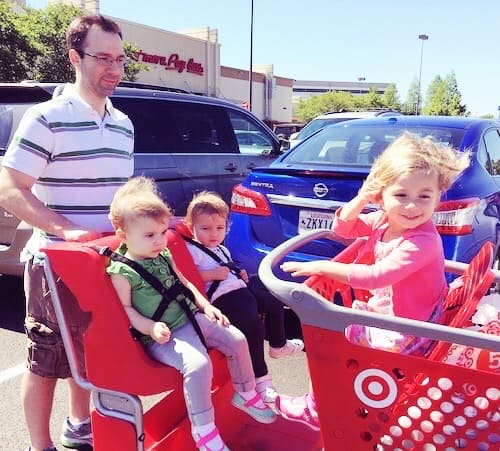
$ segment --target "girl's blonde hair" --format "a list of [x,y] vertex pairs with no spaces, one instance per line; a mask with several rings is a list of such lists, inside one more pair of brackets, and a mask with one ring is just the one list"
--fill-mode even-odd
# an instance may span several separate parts
[[208,191],[203,191],[194,195],[193,198],[188,206],[185,221],[188,226],[192,227],[196,217],[202,214],[206,214],[211,215],[215,214],[219,215],[227,220],[229,216],[229,208],[225,201],[217,193]]
[[379,195],[398,178],[402,175],[421,170],[430,173],[436,173],[438,177],[438,187],[441,192],[446,191],[458,175],[470,165],[470,156],[468,152],[462,152],[438,142],[431,136],[422,137],[408,132],[405,132],[390,144],[375,161],[368,176],[367,181],[373,189],[379,188]]
[[141,217],[153,218],[159,221],[169,218],[172,214],[170,209],[159,196],[156,184],[152,179],[140,176],[131,179],[118,189],[110,206],[110,210],[109,217],[115,230],[120,229],[125,230],[126,225]]

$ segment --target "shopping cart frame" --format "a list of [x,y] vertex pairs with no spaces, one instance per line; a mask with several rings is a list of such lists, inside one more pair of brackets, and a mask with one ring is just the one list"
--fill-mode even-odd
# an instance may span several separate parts
[[[325,450],[358,449],[419,449],[423,442],[438,449],[445,445],[460,448],[466,443],[495,443],[499,440],[498,425],[500,421],[499,394],[500,379],[498,373],[456,367],[414,356],[401,355],[354,345],[346,340],[344,332],[349,325],[358,324],[392,330],[406,334],[481,348],[497,355],[500,351],[500,338],[467,330],[351,309],[326,301],[315,291],[303,283],[281,280],[272,271],[290,253],[312,240],[332,237],[331,231],[319,230],[299,235],[278,246],[263,259],[259,268],[259,276],[272,293],[294,310],[302,324],[312,382],[317,403]],[[436,433],[437,426],[433,425],[431,430],[419,430],[413,426],[419,422],[414,419],[407,428],[401,427],[401,418],[411,417],[408,411],[415,406],[421,416],[427,412],[417,406],[422,392],[439,383],[452,385],[454,390],[467,384],[478,392],[488,394],[490,421],[486,430],[462,430],[454,423],[444,432]],[[375,379],[375,386],[391,395],[388,399],[380,401],[378,392],[367,390],[359,378],[368,374]],[[468,265],[446,261],[446,270],[460,274]],[[415,385],[415,380],[426,381],[428,387],[421,386],[414,394],[404,392]],[[463,399],[474,401],[472,394],[460,392]],[[443,389],[441,395],[454,396]],[[496,271],[495,279],[500,281],[500,275]],[[449,433],[454,427],[456,434]]]

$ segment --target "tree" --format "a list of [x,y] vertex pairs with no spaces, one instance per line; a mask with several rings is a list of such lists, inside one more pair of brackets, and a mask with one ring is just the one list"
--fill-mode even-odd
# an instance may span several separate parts
[[65,38],[66,29],[72,20],[76,17],[83,14],[82,9],[74,6],[62,4],[52,4],[43,9],[34,9],[28,8],[25,14],[19,15],[20,28],[30,37],[31,45],[38,49],[39,54],[35,61],[33,73],[33,78],[38,81],[45,82],[71,82],[74,78],[74,72],[68,59]]
[[375,86],[371,86],[369,92],[365,95],[368,107],[373,108],[381,108],[385,106],[381,97],[379,93],[378,95],[377,89]]
[[12,82],[30,78],[32,66],[30,62],[36,57],[37,53],[36,49],[32,47],[27,36],[20,31],[18,25],[18,15],[12,9],[10,2],[2,0],[0,4],[0,81],[5,82]]
[[354,102],[352,94],[344,92],[335,92],[331,91],[321,95],[313,96],[304,100],[300,100],[296,112],[297,117],[306,122],[307,122],[319,115],[328,112],[335,112],[343,110],[352,110],[354,107]]
[[455,74],[453,71],[443,80],[439,75],[434,78],[427,91],[426,98],[426,104],[422,111],[425,114],[432,115],[461,116],[469,114],[465,105],[461,105],[461,93],[459,92]]
[[[18,14],[13,11],[9,2],[0,0],[0,62],[0,81],[20,81],[27,78],[42,82],[69,82],[74,80],[74,71],[69,61],[65,34],[69,25],[74,18],[83,14],[83,10],[74,6],[58,3],[50,5],[42,9],[27,8],[24,14]],[[149,70],[146,64],[139,62],[135,56],[139,49],[137,45],[124,42],[124,53],[131,58],[131,62],[125,70],[124,80],[136,81],[138,73],[143,70]]]
[[433,102],[433,98],[436,94],[439,89],[439,88],[442,83],[442,78],[438,75],[437,74],[431,82],[427,89],[426,96],[425,104],[423,108],[422,109],[422,113],[425,114],[430,114],[429,112],[429,108],[432,102]]
[[401,109],[401,105],[396,85],[391,83],[386,89],[382,97],[382,102],[384,106],[393,110],[399,111]]
[[139,51],[139,47],[135,44],[124,42],[123,45],[125,53],[129,59],[129,64],[125,69],[124,80],[133,82],[137,81],[137,74],[142,71],[149,71],[149,67],[144,63],[138,61],[137,54]]
[[427,101],[425,106],[422,110],[422,113],[428,115],[443,115],[448,116],[448,110],[446,104],[447,95],[446,90],[446,86],[443,80],[441,80],[436,84],[431,86],[432,90],[432,97]]
[[462,99],[461,93],[458,89],[458,84],[456,78],[455,72],[453,70],[445,79],[445,87],[447,96],[446,103],[449,115],[456,116],[469,115],[466,105],[461,103]]
[[404,114],[411,115],[415,115],[416,109],[417,100],[419,97],[418,90],[419,92],[419,84],[416,76],[412,81],[408,89],[406,101],[403,104],[401,110]]

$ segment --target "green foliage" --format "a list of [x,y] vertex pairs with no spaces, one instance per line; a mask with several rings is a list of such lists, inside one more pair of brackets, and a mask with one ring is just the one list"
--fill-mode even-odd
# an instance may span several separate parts
[[379,95],[375,86],[371,87],[369,93],[365,95],[356,95],[346,92],[337,92],[333,91],[320,95],[310,97],[299,101],[295,114],[302,121],[307,122],[318,116],[327,112],[339,112],[343,110],[350,111],[371,109],[378,108],[390,108],[399,111],[400,107],[396,86],[392,83],[387,89],[383,97]]
[[401,109],[401,103],[399,99],[399,95],[395,84],[390,84],[386,89],[382,98],[383,107],[384,106],[393,110],[400,111]]
[[0,81],[3,82],[12,82],[30,78],[32,66],[31,62],[37,56],[37,51],[31,44],[28,36],[19,29],[18,18],[18,14],[14,13],[11,7],[10,1],[0,0]]
[[125,54],[129,59],[129,64],[125,69],[124,80],[133,82],[137,81],[137,74],[142,71],[149,71],[149,67],[144,63],[138,61],[137,54],[139,51],[139,47],[135,44],[124,42],[123,45]]
[[73,19],[78,16],[83,14],[81,9],[73,6],[62,4],[52,4],[43,9],[28,9],[26,14],[21,14],[19,17],[20,28],[29,36],[32,46],[38,50],[39,54],[35,61],[32,78],[38,81],[45,82],[69,82],[74,80],[74,72],[68,58],[65,40],[65,33],[68,26]]
[[[12,10],[10,1],[0,0],[0,81],[7,82],[21,81],[27,78],[42,82],[69,82],[74,80],[74,70],[69,62],[65,39],[65,34],[68,26],[75,17],[83,14],[82,9],[74,6],[59,3],[50,5],[42,9],[26,8],[25,13],[17,14]],[[124,50],[126,55],[131,58],[131,62],[125,70],[124,80],[136,81],[138,72],[149,69],[146,65],[138,61],[134,56],[139,49],[135,44],[124,42]]]
[[426,96],[426,101],[425,105],[422,109],[422,114],[433,115],[458,116],[463,116],[469,114],[465,105],[461,103],[462,99],[460,91],[459,91],[455,74],[453,71],[444,78],[443,80],[439,75],[435,77],[429,86]]
[[411,115],[415,115],[416,110],[416,106],[418,95],[418,89],[419,91],[418,83],[418,79],[415,77],[412,81],[409,87],[406,100],[403,104],[401,110],[404,114]]

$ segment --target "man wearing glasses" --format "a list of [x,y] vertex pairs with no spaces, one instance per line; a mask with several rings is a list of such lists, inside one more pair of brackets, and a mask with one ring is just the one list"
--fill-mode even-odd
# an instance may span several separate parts
[[[113,231],[108,219],[109,205],[117,188],[133,174],[133,126],[128,117],[114,108],[108,98],[122,78],[127,61],[123,50],[121,30],[116,23],[101,16],[83,16],[75,19],[68,28],[66,37],[70,61],[75,70],[75,83],[66,85],[61,95],[27,110],[3,159],[0,175],[0,206],[33,226],[33,234],[27,244],[22,256],[26,262],[25,273],[26,314],[25,327],[28,338],[28,369],[23,377],[21,393],[25,417],[31,440],[30,451],[52,451],[56,449],[50,436],[49,424],[55,386],[58,378],[67,378],[69,385],[69,415],[63,426],[61,441],[65,447],[75,448],[85,445],[92,445],[89,405],[89,392],[76,385],[71,376],[40,260],[39,249],[49,243],[61,241],[88,241],[98,237],[104,232]],[[68,289],[63,300],[66,320],[74,332],[77,343],[86,325]]]

